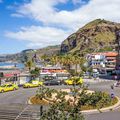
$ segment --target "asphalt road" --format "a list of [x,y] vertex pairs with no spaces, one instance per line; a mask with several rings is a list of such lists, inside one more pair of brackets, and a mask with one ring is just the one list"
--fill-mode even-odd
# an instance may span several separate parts
[[[86,120],[120,120],[120,108],[117,109],[113,111],[101,113],[93,114],[89,114],[85,115]],[[105,91],[110,93],[114,93],[116,96],[120,97],[120,87],[114,87],[113,91],[111,88],[111,85],[113,85],[114,81],[106,81],[104,82],[97,83],[91,84],[90,83],[89,89],[99,91]]]
[[[20,88],[19,90],[3,93],[0,94],[0,120],[33,120],[29,118],[32,114],[33,118],[39,115],[39,107],[41,106],[35,106],[26,104],[29,97],[34,95],[35,93],[36,95],[36,90],[39,88],[32,88],[26,89]],[[120,120],[120,109],[117,109],[117,110],[105,113],[91,114],[86,114],[85,116],[86,120]],[[120,97],[120,89],[119,87],[114,89],[115,90],[111,90],[110,86],[113,84],[113,81],[102,81],[104,82],[93,83],[95,82],[89,83],[89,88],[92,90],[97,90],[106,91],[110,93],[113,92],[116,93],[114,94]],[[50,88],[60,89],[65,88],[69,88],[72,86],[67,86],[61,85],[63,86],[50,86]]]

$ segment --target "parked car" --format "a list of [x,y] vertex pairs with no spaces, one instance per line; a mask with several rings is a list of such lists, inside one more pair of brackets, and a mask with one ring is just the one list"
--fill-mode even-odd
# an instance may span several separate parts
[[78,81],[77,82],[76,84],[74,80],[75,79],[69,79],[64,81],[64,84],[69,85],[73,85],[74,84],[78,85],[79,84],[83,84],[83,78],[80,77]]
[[44,84],[45,85],[61,85],[63,83],[59,80],[47,80],[49,81],[45,81]]
[[36,80],[32,80],[32,81],[24,84],[23,87],[23,88],[27,88],[38,87],[44,84],[42,83],[44,82]]
[[6,84],[1,86],[0,87],[0,91],[1,93],[9,91],[17,90],[18,89],[18,85],[12,84]]
[[45,81],[50,80],[52,80],[56,78],[52,76],[44,76],[43,78]]

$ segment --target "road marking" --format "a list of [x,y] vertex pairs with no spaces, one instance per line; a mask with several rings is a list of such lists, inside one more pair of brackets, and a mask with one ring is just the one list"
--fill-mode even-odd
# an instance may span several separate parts
[[29,106],[29,105],[23,109],[15,119],[16,120],[21,116],[24,111],[25,113],[25,111]]

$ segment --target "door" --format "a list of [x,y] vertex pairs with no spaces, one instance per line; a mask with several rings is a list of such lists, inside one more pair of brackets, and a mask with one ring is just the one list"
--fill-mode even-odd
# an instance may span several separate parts
[[10,91],[14,89],[12,85],[10,84],[11,85],[7,85],[7,91]]

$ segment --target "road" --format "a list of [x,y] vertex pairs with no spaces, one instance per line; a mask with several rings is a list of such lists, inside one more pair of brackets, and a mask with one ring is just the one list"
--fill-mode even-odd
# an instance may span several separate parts
[[22,89],[20,88],[19,90],[3,93],[0,94],[0,120],[33,120],[29,118],[35,118],[31,116],[35,114],[35,113],[38,114],[40,113],[38,113],[39,111],[39,106],[35,106],[29,105],[27,103],[28,98],[33,95],[35,94],[37,88],[29,89]]
[[[120,120],[120,108],[117,109],[113,111],[101,113],[93,114],[89,114],[85,115],[86,120]],[[103,82],[90,84],[90,87],[88,87],[92,90],[100,91],[104,91],[109,92],[109,93],[114,92],[115,95],[119,97],[120,97],[120,87],[115,87],[114,90],[111,90],[111,85],[115,82],[111,81],[107,81]]]
[[[36,94],[36,90],[39,88],[32,88],[26,89],[20,88],[19,90],[3,93],[0,94],[0,120],[36,120],[35,118],[39,116],[39,110],[40,106],[28,105],[27,102],[28,98],[33,95]],[[120,118],[120,111],[118,108],[117,110],[105,113],[91,114],[89,114],[85,115],[86,120],[119,120]],[[95,82],[90,83],[89,89],[90,88],[92,90],[100,90],[109,92],[113,92],[110,87],[113,83],[113,81],[102,81],[104,82],[99,82],[93,83]],[[63,86],[50,86],[50,88],[60,89],[65,88],[70,88],[70,86],[66,86],[62,85]],[[114,91],[115,94],[120,97],[120,88],[115,88]]]

